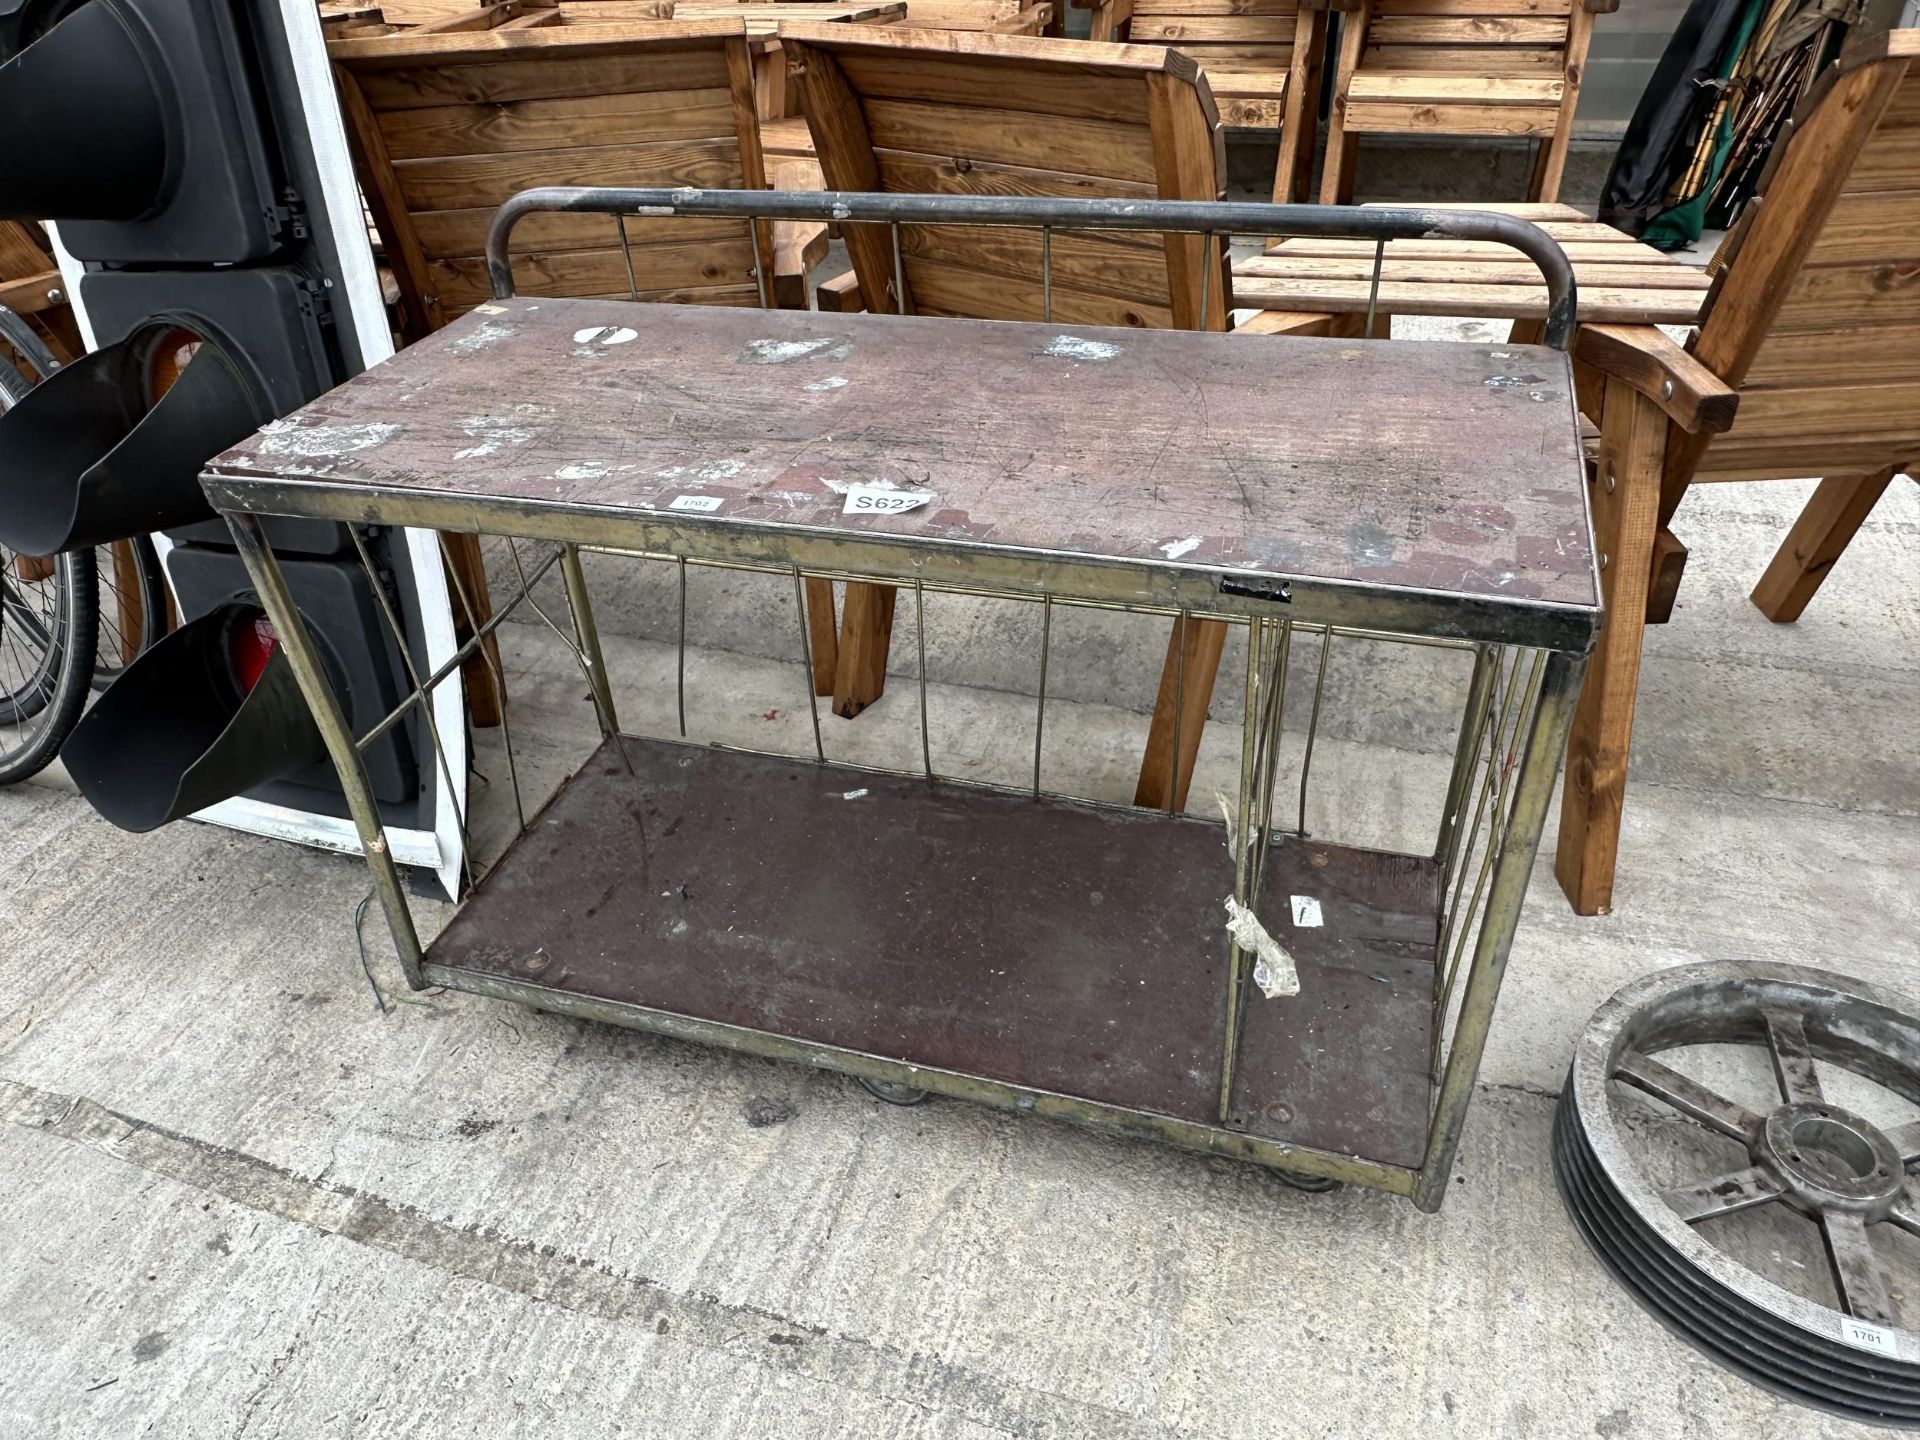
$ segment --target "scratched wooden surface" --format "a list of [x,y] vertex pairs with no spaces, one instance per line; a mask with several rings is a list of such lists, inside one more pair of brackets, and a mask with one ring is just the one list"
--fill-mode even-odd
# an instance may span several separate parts
[[[1501,600],[1587,606],[1596,603],[1578,438],[1565,358],[1547,348],[1216,335],[573,300],[518,300],[480,309],[216,458],[209,473],[339,486],[374,485],[450,497],[667,512],[684,496],[718,508],[685,516],[687,524],[771,523],[1079,553],[1153,565],[1404,587]],[[933,500],[901,516],[844,515],[844,491],[853,484],[932,493]]]

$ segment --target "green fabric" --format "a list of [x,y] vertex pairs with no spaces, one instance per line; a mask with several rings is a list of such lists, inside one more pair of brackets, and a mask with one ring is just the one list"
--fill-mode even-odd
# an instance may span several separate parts
[[[1707,170],[1701,188],[1687,200],[1656,215],[1640,237],[1644,243],[1664,251],[1684,249],[1697,241],[1703,232],[1707,201],[1725,168],[1731,149],[1734,115],[1730,108],[1722,117]],[[1739,27],[1732,36],[1716,71],[1717,78],[1724,80],[1730,76],[1752,37],[1769,0],[1749,0],[1746,12]]]

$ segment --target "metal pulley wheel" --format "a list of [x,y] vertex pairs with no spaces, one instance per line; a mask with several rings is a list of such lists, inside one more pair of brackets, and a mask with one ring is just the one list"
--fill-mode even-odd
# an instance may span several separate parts
[[1920,1429],[1920,1328],[1920,1267],[1920,1186],[1908,1178],[1920,1144],[1920,1014],[1905,1000],[1843,976],[1791,965],[1713,963],[1660,972],[1627,986],[1599,1009],[1583,1034],[1555,1117],[1554,1160],[1562,1197],[1588,1244],[1637,1299],[1674,1331],[1749,1380],[1801,1402],[1863,1421]]

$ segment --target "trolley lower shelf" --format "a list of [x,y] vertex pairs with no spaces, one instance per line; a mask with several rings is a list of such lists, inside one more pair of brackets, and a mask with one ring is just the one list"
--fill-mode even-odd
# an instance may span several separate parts
[[[1227,944],[1223,902],[1234,875],[1220,825],[1153,812],[994,792],[842,767],[631,737],[603,743],[481,882],[426,953],[428,982],[887,1078],[862,1056],[926,1068],[912,1083],[1235,1154],[1302,1146],[1406,1168],[1422,1163],[1431,1105],[1429,1058],[1442,872],[1433,860],[1276,837],[1260,911],[1299,963],[1301,994],[1269,1001],[1252,989],[1228,1123],[1219,1124]],[[1317,902],[1319,924],[1292,925],[1294,895]]]

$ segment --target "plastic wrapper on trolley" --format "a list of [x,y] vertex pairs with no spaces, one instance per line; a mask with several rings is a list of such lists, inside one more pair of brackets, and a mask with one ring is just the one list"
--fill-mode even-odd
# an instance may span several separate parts
[[82,794],[105,819],[124,830],[146,832],[324,760],[326,750],[289,665],[256,606],[235,601],[181,627],[139,658],[87,713],[66,743],[62,758]]

